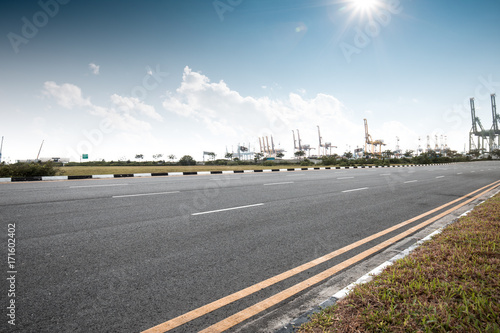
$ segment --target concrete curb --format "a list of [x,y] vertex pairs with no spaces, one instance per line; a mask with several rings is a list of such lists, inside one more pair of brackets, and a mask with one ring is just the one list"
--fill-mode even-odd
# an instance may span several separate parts
[[[9,182],[47,181],[75,180],[84,179],[105,179],[118,178],[141,177],[172,176],[202,175],[225,174],[250,173],[279,172],[303,171],[320,170],[356,169],[385,168],[398,168],[424,166],[435,166],[441,164],[428,164],[424,165],[402,165],[380,166],[358,166],[336,167],[310,167],[298,168],[276,169],[250,170],[235,170],[213,171],[174,172],[158,173],[117,174],[93,175],[69,176],[46,176],[24,177],[0,178],[0,183]],[[444,165],[450,165],[448,163]]]

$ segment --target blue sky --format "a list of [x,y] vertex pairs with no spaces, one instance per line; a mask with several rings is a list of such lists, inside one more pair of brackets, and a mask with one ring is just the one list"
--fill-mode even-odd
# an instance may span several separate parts
[[45,140],[41,157],[69,157],[77,162],[81,153],[88,153],[91,160],[133,159],[137,153],[150,160],[153,154],[182,156],[188,154],[201,161],[203,151],[214,151],[220,158],[239,143],[256,147],[259,136],[272,135],[290,158],[293,154],[292,130],[299,129],[303,143],[318,146],[317,124],[321,129],[323,139],[337,146],[336,153],[364,146],[363,118],[367,118],[372,138],[385,140],[387,149],[395,149],[397,135],[402,149],[416,149],[419,143],[425,146],[427,136],[444,136],[452,149],[463,151],[471,127],[468,99],[475,96],[477,114],[488,129],[491,125],[490,94],[500,90],[500,0],[433,1],[429,0],[373,0],[364,10],[356,0],[219,0],[119,1],[45,0],[39,1],[4,1],[0,3],[1,58],[0,69],[0,136],[4,136],[3,161],[36,158],[41,141]]

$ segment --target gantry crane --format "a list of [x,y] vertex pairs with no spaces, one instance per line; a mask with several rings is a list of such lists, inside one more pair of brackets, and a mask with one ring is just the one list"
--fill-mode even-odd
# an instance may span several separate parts
[[[365,155],[368,151],[368,146],[370,146],[370,150],[371,154],[381,155],[382,144],[383,145],[385,145],[383,141],[384,140],[373,140],[370,134],[369,135],[367,119],[364,119],[365,135]],[[379,146],[379,150],[377,153],[377,146]]]
[[398,157],[401,155],[401,151],[399,143],[400,139],[397,135],[396,138],[396,147],[394,152],[397,158]]
[[[491,142],[491,146],[490,149],[500,149],[500,115],[497,114],[496,107],[496,99],[495,101],[496,94],[491,94],[492,115],[493,121],[492,125],[490,138]],[[495,145],[495,138],[497,138],[497,142]]]
[[267,158],[278,157],[278,154],[282,154],[286,151],[284,149],[278,148],[275,146],[273,137],[271,134],[271,143],[269,143],[269,137],[267,136],[261,138],[259,137],[260,152],[264,154]]
[[300,138],[300,133],[298,129],[297,130],[298,144],[298,148],[296,144],[295,134],[293,130],[292,131],[294,139],[294,150],[297,151],[303,151],[308,153],[308,156],[310,156],[310,151],[316,148],[311,148],[309,144],[305,144],[303,145]]
[[331,148],[338,148],[335,146],[331,146],[333,145],[329,142],[327,142],[323,144],[319,125],[316,127],[318,128],[319,144],[318,151],[318,155],[321,155],[321,148],[324,148],[323,153],[324,156],[328,155],[327,154],[327,150],[329,150],[331,156]]
[[[485,130],[479,118],[476,117],[475,108],[474,98],[470,98],[472,125],[469,135],[469,151],[473,150],[473,147],[476,148],[474,142],[474,136],[478,137],[477,138],[477,148],[482,154],[487,150],[485,146],[485,142],[487,142],[491,145],[491,141],[492,132]],[[494,101],[494,98],[491,100]],[[479,130],[478,128],[479,125]]]

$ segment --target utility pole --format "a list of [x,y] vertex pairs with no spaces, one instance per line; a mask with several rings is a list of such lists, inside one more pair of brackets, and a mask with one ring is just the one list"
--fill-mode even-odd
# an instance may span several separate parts
[[0,145],[0,164],[1,162],[2,155],[3,143],[4,138],[2,135],[2,139]]

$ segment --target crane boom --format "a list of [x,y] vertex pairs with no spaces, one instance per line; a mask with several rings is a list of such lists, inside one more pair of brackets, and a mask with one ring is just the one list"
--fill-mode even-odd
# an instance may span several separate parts
[[496,99],[495,101],[496,94],[491,94],[492,115],[493,117],[493,126],[494,134],[500,134],[499,125],[500,120],[500,116],[497,114],[496,107]]
[[44,141],[43,139],[42,142],[37,156],[36,160],[38,160],[40,155],[40,153],[42,149]]
[[477,133],[477,129],[476,120],[475,111],[474,98],[470,98],[471,113],[472,121],[472,131],[475,133]]
[[300,136],[299,130],[297,128],[298,142],[299,146],[299,150],[302,151],[302,146]]

